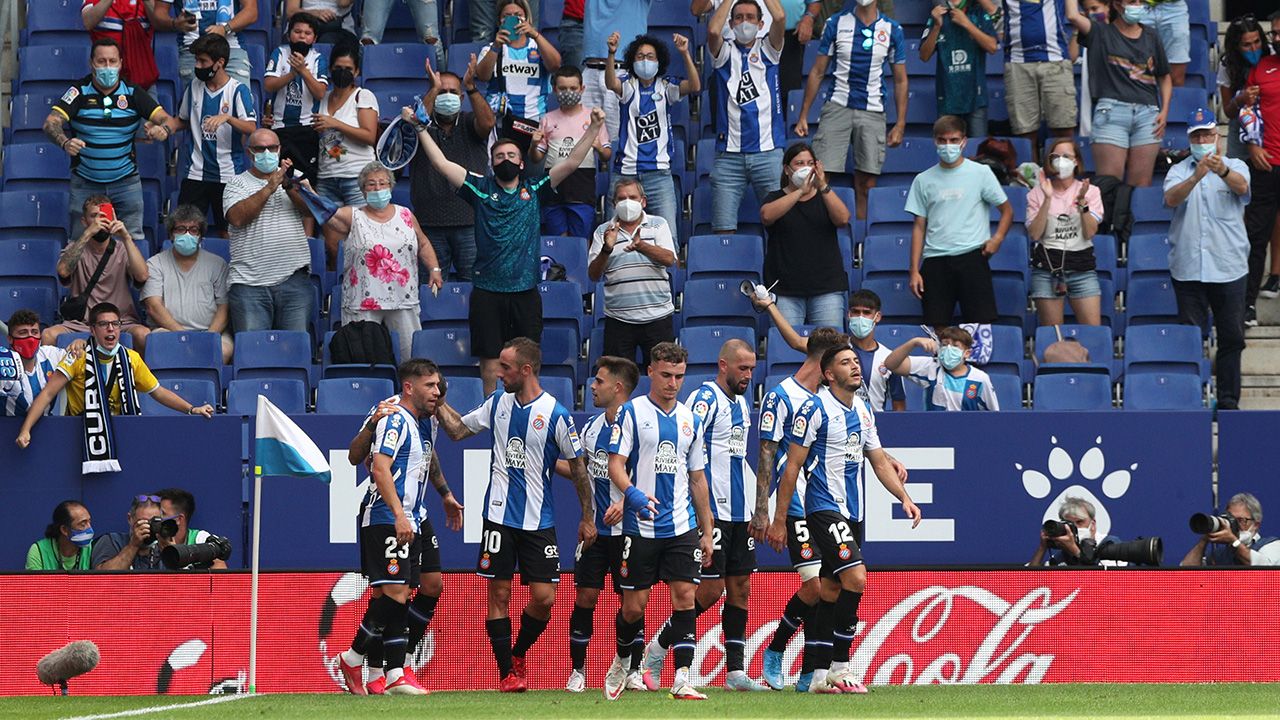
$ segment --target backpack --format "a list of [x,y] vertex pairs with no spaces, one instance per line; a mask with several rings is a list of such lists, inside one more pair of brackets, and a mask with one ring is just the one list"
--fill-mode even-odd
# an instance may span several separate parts
[[1122,247],[1127,242],[1132,230],[1133,220],[1131,209],[1132,188],[1113,176],[1095,176],[1092,184],[1099,188],[1104,208],[1104,217],[1098,228],[1098,233],[1115,236],[1117,247]]
[[331,364],[395,365],[395,357],[390,333],[385,326],[380,323],[371,321],[357,321],[341,326],[330,339],[329,345]]

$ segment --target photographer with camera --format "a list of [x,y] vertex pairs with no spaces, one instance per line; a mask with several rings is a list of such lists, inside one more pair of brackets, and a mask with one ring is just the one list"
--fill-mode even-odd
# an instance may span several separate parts
[[1224,515],[1197,513],[1190,518],[1190,529],[1202,536],[1181,561],[1180,566],[1280,566],[1280,539],[1262,536],[1260,527],[1262,520],[1262,507],[1257,498],[1250,493],[1240,493],[1230,497]]
[[194,498],[184,491],[172,489],[134,497],[127,517],[130,531],[109,533],[94,545],[92,565],[95,570],[121,570],[158,571],[164,569],[224,569],[231,550],[229,540],[202,531],[189,529],[187,524],[194,511]]
[[1098,537],[1095,505],[1084,498],[1067,496],[1058,510],[1059,521],[1048,520],[1042,525],[1040,545],[1027,566],[1114,566],[1137,565],[1159,566],[1163,558],[1163,546],[1160,537],[1141,538],[1131,541],[1121,541],[1113,535]]
[[[161,498],[160,504],[164,519],[174,519],[178,533],[170,541],[161,535],[161,548],[162,562],[170,569],[175,569],[163,550],[169,546],[192,546],[188,548],[177,548],[175,554],[190,562],[184,562],[177,566],[183,569],[227,569],[226,561],[229,556],[229,541],[224,551],[222,544],[226,540],[203,530],[190,528],[196,509],[195,497],[189,492],[179,488],[167,488],[155,492]],[[213,545],[209,550],[218,552],[211,560],[202,557],[202,552],[194,546]]]

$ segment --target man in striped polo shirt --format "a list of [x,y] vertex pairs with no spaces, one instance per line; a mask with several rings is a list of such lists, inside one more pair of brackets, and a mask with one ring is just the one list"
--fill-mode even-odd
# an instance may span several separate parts
[[643,353],[643,367],[648,367],[651,349],[658,343],[674,341],[672,292],[667,268],[676,264],[675,244],[668,224],[662,217],[645,213],[647,199],[640,180],[636,178],[620,178],[614,190],[615,218],[596,227],[589,253],[588,275],[594,283],[604,279],[604,305],[605,321],[603,354],[635,360],[637,347]]

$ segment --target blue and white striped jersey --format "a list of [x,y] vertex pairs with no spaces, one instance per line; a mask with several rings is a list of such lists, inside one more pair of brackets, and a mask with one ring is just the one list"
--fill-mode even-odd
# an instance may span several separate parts
[[495,392],[481,405],[462,418],[464,425],[473,432],[489,430],[492,438],[491,475],[485,498],[485,518],[495,523],[523,530],[540,530],[554,526],[555,522],[551,484],[556,460],[580,458],[583,449],[571,415],[551,394],[544,392],[527,405],[520,405],[513,393]]
[[785,145],[785,124],[779,82],[779,68],[782,52],[771,44],[767,36],[761,35],[747,48],[734,41],[723,42],[720,51],[713,59],[714,73],[721,105],[717,120],[717,152],[767,152]]
[[[0,417],[25,417],[34,399],[45,386],[49,378],[63,357],[64,349],[42,344],[37,350],[35,368],[31,374],[26,373],[21,356],[9,347],[0,345]],[[44,413],[62,415],[65,407],[65,389]]]
[[1068,30],[1066,26],[1064,0],[1002,0],[1004,9],[1005,39],[1005,58],[1007,63],[1056,62],[1070,59]]
[[751,409],[749,401],[741,395],[731,399],[714,380],[704,383],[688,397],[685,404],[702,421],[703,435],[703,447],[706,458],[705,472],[713,515],[716,520],[731,522],[747,522],[754,512],[756,499],[755,477],[747,460],[747,440],[751,423]]
[[668,538],[678,536],[698,528],[696,512],[689,488],[689,473],[705,469],[702,422],[688,407],[679,404],[669,413],[659,409],[646,395],[625,403],[612,430],[610,452],[625,457],[632,484],[645,493],[657,498],[657,516],[650,520],[642,520],[634,513],[624,514],[623,534],[652,538]]
[[802,406],[793,421],[790,439],[810,449],[805,466],[808,477],[804,502],[805,512],[809,515],[824,511],[834,511],[854,521],[862,521],[864,505],[861,472],[865,450],[875,450],[881,447],[873,415],[863,400],[855,395],[851,406],[846,406],[824,387]]
[[216,183],[226,183],[234,176],[245,171],[244,135],[225,122],[212,132],[205,131],[203,125],[206,118],[222,115],[256,122],[257,117],[250,88],[230,77],[226,84],[217,91],[210,91],[203,82],[196,80],[189,84],[183,95],[177,116],[188,123],[191,136],[190,165],[187,179]]
[[607,526],[603,520],[605,512],[610,505],[622,499],[623,493],[611,482],[608,469],[613,425],[603,412],[590,419],[584,427],[582,438],[586,459],[587,471],[593,482],[596,527],[600,536],[622,536],[622,524]]
[[[312,116],[320,111],[321,97],[314,97],[301,78],[296,73],[290,81],[276,92],[272,103],[273,129],[312,125]],[[272,54],[267,64],[265,75],[269,77],[282,77],[294,71],[288,61],[291,51],[289,45],[280,45]],[[327,87],[328,83],[327,73],[328,65],[327,57],[314,48],[308,52],[304,62],[315,77]]]
[[[799,409],[815,395],[797,381],[794,376],[788,376],[765,395],[760,416],[760,439],[777,442],[773,475],[771,479],[771,492],[775,493],[786,464],[793,422]],[[804,496],[807,480],[803,467],[798,474],[795,488],[787,512],[790,517],[805,517]]]
[[671,129],[670,105],[682,101],[678,82],[660,78],[645,88],[635,77],[622,81],[619,140],[615,154],[615,169],[622,175],[635,175],[642,172],[670,169],[674,154],[674,136]]
[[[422,461],[424,468],[424,476],[429,480],[430,468],[438,435],[438,421],[435,415],[418,421],[419,431],[423,444],[423,452]],[[425,491],[420,498],[416,514],[420,522],[428,517],[425,502]],[[364,427],[371,420],[377,409],[377,405],[373,405],[360,426]],[[397,405],[401,404],[401,396],[397,394],[386,398],[383,402]],[[424,491],[427,484],[423,484]]]
[[905,401],[905,389],[902,376],[894,374],[885,366],[884,362],[892,350],[878,342],[875,351],[866,351],[854,345],[854,350],[860,365],[862,380],[858,393],[869,405],[874,412],[892,409],[891,401]]
[[[391,472],[397,495],[405,512],[417,531],[423,487],[425,483],[427,466],[424,462],[424,448],[418,421],[406,408],[400,408],[397,413],[385,417],[378,421],[371,452],[392,457]],[[395,524],[395,516],[385,502],[375,483],[371,481],[368,501],[362,515],[362,526]]]
[[493,78],[489,81],[486,98],[494,112],[499,114],[508,109],[514,117],[537,121],[547,112],[547,98],[551,91],[551,74],[544,64],[536,43],[530,40],[524,48],[514,48],[508,45],[495,50],[492,44],[486,45],[478,56],[478,61],[490,53],[499,52]]
[[935,357],[908,357],[910,361],[910,373],[907,377],[915,383],[926,388],[926,411],[999,411],[998,402],[990,376],[982,370],[967,364],[968,371],[964,376],[955,377],[944,371]]
[[906,62],[905,40],[901,26],[895,21],[882,15],[870,24],[863,24],[850,9],[828,18],[820,41],[819,52],[834,59],[833,73],[834,85],[829,101],[854,109],[885,113],[885,63],[902,64]]

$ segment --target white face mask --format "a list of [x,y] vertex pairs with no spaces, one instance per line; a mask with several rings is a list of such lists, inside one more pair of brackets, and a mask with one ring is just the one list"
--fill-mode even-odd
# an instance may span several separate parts
[[1053,162],[1058,178],[1066,180],[1073,177],[1076,166],[1076,162],[1070,158],[1062,157],[1058,157]]
[[1077,528],[1077,538],[1078,542],[1082,542],[1094,539],[1093,532],[1090,527],[1087,526],[1083,528]]
[[1249,545],[1255,536],[1254,530],[1244,530],[1239,533],[1238,538],[1242,545]]
[[862,7],[868,6],[877,1],[875,0],[857,0],[857,4]]
[[748,22],[743,22],[733,27],[734,34],[736,39],[740,44],[747,45],[751,44],[756,38],[760,29],[758,25]]
[[813,168],[808,166],[803,166],[792,171],[791,180],[792,185],[798,188],[803,186],[807,182],[813,171]]
[[634,222],[640,219],[643,209],[640,202],[632,199],[623,199],[616,203],[615,208],[617,218],[624,222]]

